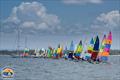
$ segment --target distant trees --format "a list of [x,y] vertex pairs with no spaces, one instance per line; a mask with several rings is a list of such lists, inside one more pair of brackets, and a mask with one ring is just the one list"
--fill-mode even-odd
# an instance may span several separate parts
[[110,55],[120,55],[120,50],[111,50],[110,53]]
[[[18,54],[18,51],[16,50],[10,50],[12,51],[8,50],[0,50],[0,55],[14,55]],[[33,55],[34,54],[34,50],[30,50],[29,53],[31,55]],[[20,49],[19,53],[23,53],[25,51],[21,50]]]

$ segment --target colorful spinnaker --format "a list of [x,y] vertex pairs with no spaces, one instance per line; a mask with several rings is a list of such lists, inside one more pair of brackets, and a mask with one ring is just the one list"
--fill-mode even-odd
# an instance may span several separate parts
[[105,46],[103,51],[101,55],[101,60],[103,61],[107,61],[108,60],[109,52],[110,54],[110,49],[112,42],[112,33],[110,31],[105,42]]

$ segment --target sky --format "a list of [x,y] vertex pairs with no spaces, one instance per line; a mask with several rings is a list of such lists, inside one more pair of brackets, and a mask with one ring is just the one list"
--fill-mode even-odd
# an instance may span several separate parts
[[[20,49],[24,49],[26,45],[29,49],[42,48],[46,48],[49,46],[56,48],[59,43],[63,46],[67,46],[68,47],[70,46],[70,42],[73,40],[75,44],[78,44],[80,40],[82,40],[84,44],[89,44],[90,41],[92,37],[99,36],[100,40],[101,41],[104,34],[106,34],[107,35],[111,30],[113,37],[112,49],[120,49],[120,1],[118,0],[0,0],[0,50],[14,50],[17,48],[18,44],[18,30],[19,32],[20,37],[19,41]],[[27,43],[26,41],[27,38]]]

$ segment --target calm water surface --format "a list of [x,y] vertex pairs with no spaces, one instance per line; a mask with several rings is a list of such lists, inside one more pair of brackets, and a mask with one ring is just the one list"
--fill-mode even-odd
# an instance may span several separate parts
[[[120,56],[110,56],[109,60],[109,64],[92,64],[85,62],[80,62],[82,61],[76,62],[62,59],[56,60],[52,59],[36,58],[12,58],[9,56],[0,56],[0,69],[5,68],[3,67],[8,67],[14,69],[15,74],[13,79],[6,79],[8,80],[120,80]],[[2,78],[0,75],[0,80],[7,80],[4,78]]]

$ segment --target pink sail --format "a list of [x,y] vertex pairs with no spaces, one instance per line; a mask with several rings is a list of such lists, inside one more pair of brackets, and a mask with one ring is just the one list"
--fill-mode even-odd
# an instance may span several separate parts
[[112,41],[112,34],[113,33],[109,32],[108,37],[107,39]]

